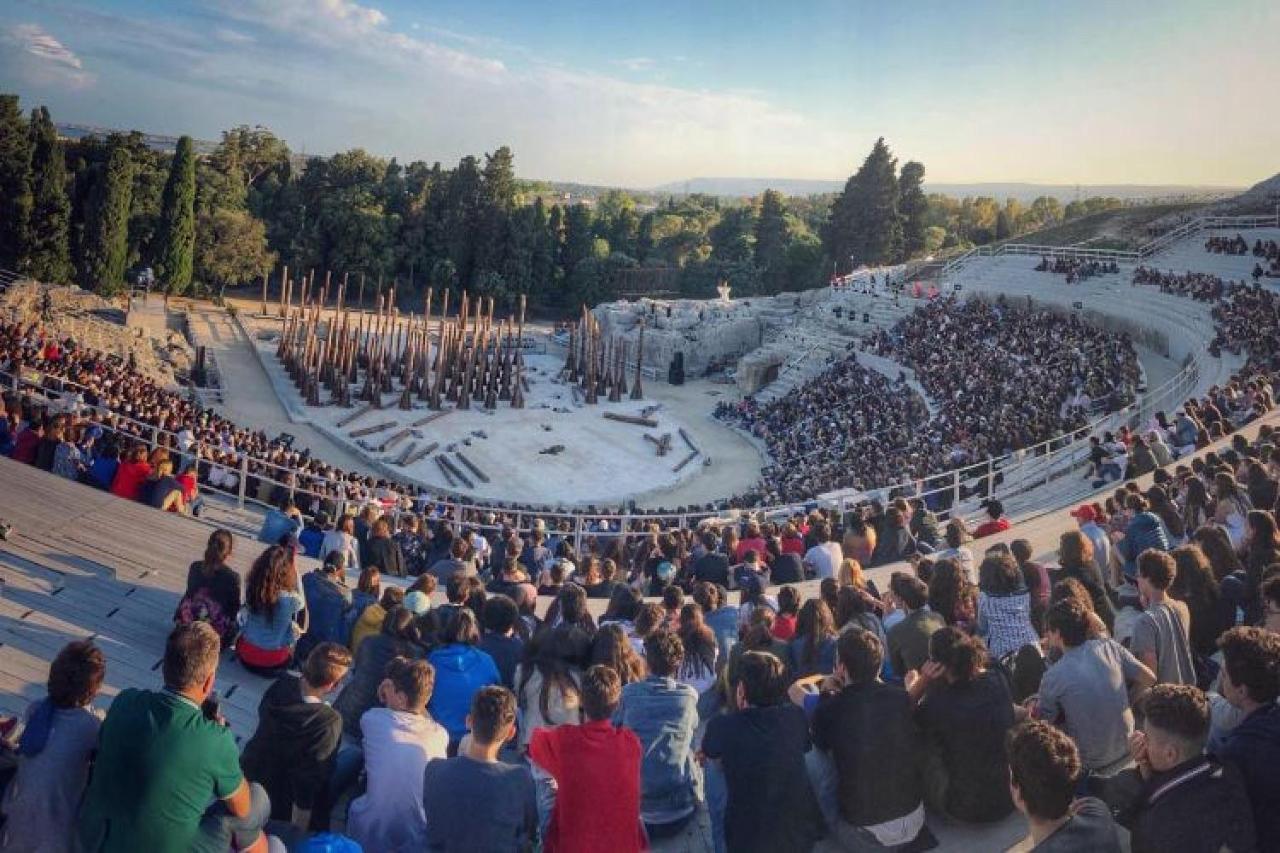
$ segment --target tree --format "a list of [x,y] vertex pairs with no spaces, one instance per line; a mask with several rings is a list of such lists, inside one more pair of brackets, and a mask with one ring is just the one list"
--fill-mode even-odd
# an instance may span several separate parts
[[70,231],[71,209],[66,189],[67,175],[63,148],[47,109],[42,107],[34,112],[30,123],[33,203],[26,235],[25,267],[29,275],[41,281],[60,282],[69,280],[73,272],[70,257]]
[[179,139],[163,194],[155,258],[155,273],[169,293],[182,294],[188,289],[192,281],[195,243],[195,203],[196,187],[194,150],[191,137],[184,136]]
[[27,249],[27,230],[34,202],[32,187],[31,139],[28,130],[28,124],[21,113],[18,95],[0,94],[0,268],[16,270]]
[[766,190],[761,198],[760,209],[754,228],[754,263],[761,271],[764,293],[775,294],[785,290],[787,269],[786,260],[788,233],[785,208],[782,195],[774,190]]
[[825,248],[829,258],[842,268],[849,269],[850,265],[875,265],[892,261],[900,255],[902,240],[902,228],[898,205],[896,162],[883,138],[879,138],[857,173],[849,178],[843,191],[832,204],[830,219],[823,235]]
[[117,143],[112,145],[108,158],[96,177],[86,210],[81,277],[82,286],[94,289],[105,295],[115,294],[122,288],[127,259],[128,243],[128,223],[132,186],[132,163],[124,145]]
[[1027,213],[1030,226],[1034,228],[1040,228],[1059,223],[1062,219],[1062,205],[1056,197],[1040,196],[1033,201]]
[[208,285],[217,285],[219,299],[227,286],[236,286],[257,280],[275,266],[278,257],[267,248],[265,225],[246,211],[223,208],[208,213],[201,217],[198,229],[202,236],[195,259],[199,279]]
[[219,171],[235,178],[245,193],[267,174],[288,164],[290,152],[286,144],[265,127],[242,125],[222,133],[222,139],[212,158]]
[[925,167],[917,161],[910,161],[903,165],[899,177],[899,195],[898,208],[902,218],[902,248],[900,260],[906,260],[924,252],[926,243],[927,216],[929,204],[923,189]]
[[1001,208],[997,216],[995,230],[995,239],[998,241],[1005,240],[1013,235],[1013,226],[1007,211]]

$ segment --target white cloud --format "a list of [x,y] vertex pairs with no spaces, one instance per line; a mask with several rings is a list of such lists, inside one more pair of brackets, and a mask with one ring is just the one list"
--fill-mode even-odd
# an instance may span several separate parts
[[16,65],[15,71],[30,81],[39,84],[59,84],[73,88],[81,88],[94,83],[94,76],[86,71],[82,61],[77,54],[37,24],[14,24],[0,34],[0,41],[14,50],[9,59]]
[[633,72],[640,72],[649,70],[655,67],[656,63],[654,59],[647,57],[634,57],[615,60],[615,64]]

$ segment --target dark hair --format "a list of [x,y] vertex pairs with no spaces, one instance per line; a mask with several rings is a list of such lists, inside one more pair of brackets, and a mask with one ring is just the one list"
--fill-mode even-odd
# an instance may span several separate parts
[[307,657],[302,669],[302,677],[311,687],[320,687],[336,683],[352,665],[352,655],[346,647],[336,642],[324,642],[316,646]]
[[176,627],[167,638],[163,662],[164,686],[178,691],[196,686],[215,672],[218,664],[221,645],[220,635],[207,623],[198,621]]
[[1174,557],[1170,554],[1162,550],[1151,548],[1144,551],[1138,556],[1137,567],[1139,576],[1146,579],[1152,586],[1159,590],[1167,590],[1176,576],[1176,565]]
[[745,702],[754,707],[767,707],[779,704],[785,696],[786,690],[785,672],[782,663],[775,655],[761,651],[747,651],[739,657],[735,672],[734,689],[739,684],[743,686]]
[[273,620],[276,604],[283,592],[295,588],[291,570],[291,552],[284,547],[275,545],[265,549],[254,562],[246,579],[245,596],[245,603],[250,612],[256,615],[265,616],[269,624]]
[[425,706],[430,700],[434,689],[435,669],[428,661],[398,656],[388,662],[384,671],[384,678],[389,679],[397,691],[404,695],[413,709]]
[[821,599],[808,599],[801,608],[797,619],[795,635],[797,639],[803,638],[803,645],[799,658],[801,668],[811,667],[817,664],[821,645],[826,641],[836,635],[834,620],[830,608]]
[[852,628],[840,634],[837,641],[838,660],[845,668],[850,685],[859,685],[873,682],[880,671],[883,660],[883,650],[879,638],[873,633],[857,628]]
[[217,529],[210,534],[203,557],[202,568],[204,574],[209,575],[218,566],[225,565],[232,552],[234,539],[231,533],[224,529]]
[[380,588],[380,573],[377,567],[373,566],[367,566],[361,572],[357,584],[357,589],[367,594],[372,594]]
[[1153,726],[1186,742],[1190,752],[1198,753],[1204,747],[1210,724],[1210,707],[1205,693],[1195,686],[1165,683],[1153,686],[1137,701],[1137,709],[1145,719],[1145,725]]
[[1071,804],[1082,767],[1077,747],[1067,734],[1047,722],[1031,720],[1015,726],[1006,734],[1005,745],[1012,782],[1016,787],[1029,815],[1042,820],[1056,820],[1066,815]]
[[1223,664],[1233,684],[1244,687],[1252,701],[1262,704],[1273,703],[1280,694],[1280,635],[1273,634],[1260,628],[1240,626],[1230,629],[1219,638],[1218,645],[1223,655]]
[[456,604],[463,604],[468,596],[469,590],[468,578],[466,574],[463,570],[458,570],[451,574],[446,581],[446,595],[448,602]]
[[676,611],[680,609],[684,603],[684,594],[680,587],[674,584],[665,587],[662,591],[661,599],[663,607],[670,611]]
[[1009,595],[1026,591],[1025,580],[1017,561],[1011,553],[995,552],[985,556],[979,568],[979,581],[981,590],[990,595]]
[[985,645],[980,638],[972,636],[953,626],[948,626],[935,631],[929,641],[929,657],[943,666],[957,683],[965,684],[973,681],[982,670],[988,654]]
[[685,651],[682,643],[678,636],[667,631],[658,631],[648,636],[644,641],[645,658],[650,674],[661,677],[675,677],[684,659]]
[[1073,648],[1082,644],[1088,639],[1089,627],[1089,611],[1083,603],[1074,599],[1064,599],[1052,605],[1048,612],[1047,619],[1048,630],[1058,632],[1066,645]]
[[477,619],[473,611],[465,607],[457,609],[444,626],[440,633],[440,641],[445,644],[457,643],[475,646],[480,642],[480,633]]
[[910,610],[917,610],[924,606],[928,603],[928,588],[923,581],[906,572],[896,571],[890,577],[890,589]]
[[485,601],[482,617],[483,626],[486,631],[498,634],[503,634],[514,628],[519,615],[518,609],[514,601],[508,596],[501,594],[496,594]]
[[784,585],[778,590],[777,597],[780,614],[788,614],[792,615],[797,614],[800,604],[800,596],[795,587],[788,585]]
[[503,686],[486,686],[477,691],[472,698],[470,713],[471,732],[473,740],[481,744],[492,745],[504,731],[514,724],[516,717],[516,700],[514,694]]
[[591,721],[608,720],[621,702],[622,682],[618,672],[608,666],[596,664],[587,669],[582,678],[581,687],[581,700],[582,710],[586,718]]
[[591,653],[591,663],[608,666],[617,672],[623,684],[640,680],[645,676],[646,666],[643,659],[635,651],[622,626],[616,623],[610,623],[602,626],[594,638]]
[[55,708],[78,708],[88,705],[100,689],[105,673],[105,657],[102,651],[89,640],[69,642],[61,649],[51,664],[47,681],[48,698]]
[[635,591],[625,584],[619,584],[612,592],[602,620],[617,620],[634,621],[641,603],[641,599]]

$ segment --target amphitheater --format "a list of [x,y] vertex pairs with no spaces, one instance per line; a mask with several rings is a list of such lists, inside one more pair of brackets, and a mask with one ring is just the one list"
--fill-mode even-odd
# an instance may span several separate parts
[[[0,518],[13,526],[0,548],[0,713],[17,714],[42,692],[49,662],[64,642],[90,636],[104,649],[108,662],[102,707],[124,687],[157,687],[161,652],[190,562],[198,558],[213,527],[232,529],[236,540],[232,564],[243,572],[262,546],[256,539],[266,508],[243,490],[211,495],[200,519],[161,513],[6,459],[0,459]],[[1089,436],[1120,425],[1145,426],[1157,411],[1172,413],[1186,399],[1227,381],[1244,364],[1241,355],[1209,353],[1214,327],[1209,305],[1130,283],[1138,264],[1165,271],[1210,273],[1231,281],[1247,281],[1256,259],[1205,252],[1207,236],[1241,234],[1248,242],[1280,239],[1280,216],[1196,218],[1134,252],[1014,244],[970,253],[938,265],[885,271],[897,279],[930,281],[942,294],[1030,301],[1130,335],[1139,343],[1146,389],[1132,405],[1098,419],[1081,432],[986,463],[1004,475],[998,495],[1014,526],[989,542],[1030,539],[1040,560],[1053,563],[1059,534],[1075,527],[1065,508],[1098,495],[1085,472]],[[662,371],[648,364],[647,389],[714,450],[702,486],[659,493],[644,502],[647,512],[614,501],[622,511],[584,510],[556,497],[544,509],[511,508],[496,490],[483,499],[440,491],[437,496],[454,518],[492,511],[524,533],[538,522],[557,524],[579,543],[596,532],[602,519],[633,536],[640,521],[689,527],[707,519],[780,518],[818,505],[840,510],[872,495],[837,492],[787,506],[732,510],[714,504],[759,474],[761,449],[750,436],[731,435],[707,416],[715,400],[741,397],[740,388],[703,379],[679,389],[662,386]],[[755,331],[722,342],[761,401],[784,396],[875,329],[888,328],[915,308],[917,299],[850,288],[777,296],[768,304],[735,308]],[[185,317],[194,344],[206,346],[223,381],[220,391],[204,391],[204,402],[257,429],[291,432],[316,455],[348,468],[385,476],[387,466],[300,416],[297,401],[269,377],[269,358],[252,342],[253,323],[194,303]],[[217,674],[222,707],[240,743],[253,732],[259,699],[269,682],[242,669],[229,654]],[[1001,850],[1025,835],[1026,823],[1017,814],[993,826],[967,828],[930,815],[929,824],[944,850]],[[1061,276],[1032,270],[1042,256],[1116,262],[1119,271],[1068,286]],[[657,849],[711,849],[704,822]],[[19,393],[60,396],[20,375],[5,379]],[[975,519],[979,511],[977,496],[956,502],[953,511]],[[868,570],[882,590],[899,563]],[[1242,430],[1250,436],[1264,423],[1280,424],[1276,410]],[[940,475],[959,495],[962,473],[938,471]],[[805,598],[816,595],[815,581],[799,585]],[[600,315],[618,317],[622,307],[597,308]],[[871,366],[896,376],[893,363]],[[659,511],[678,502],[682,509]]]

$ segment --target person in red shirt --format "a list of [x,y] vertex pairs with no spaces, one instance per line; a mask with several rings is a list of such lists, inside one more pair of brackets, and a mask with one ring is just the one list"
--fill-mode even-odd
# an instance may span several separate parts
[[782,553],[796,554],[802,556],[807,550],[805,546],[803,536],[793,522],[787,522],[784,527],[781,536],[781,549]]
[[986,502],[985,508],[989,518],[973,531],[973,538],[980,538],[1008,530],[1011,526],[1009,520],[1003,516],[1003,505],[999,500],[992,498]]
[[618,672],[603,665],[594,665],[584,674],[581,684],[581,707],[586,719],[582,724],[536,729],[529,744],[529,760],[556,781],[555,803],[543,843],[545,853],[587,853],[604,850],[614,853],[638,853],[649,848],[640,820],[640,768],[642,748],[638,737],[629,729],[611,724],[611,718],[620,703],[622,686]]
[[767,558],[766,542],[762,536],[758,523],[753,521],[748,524],[745,535],[736,545],[734,557],[737,562],[744,562],[747,551],[753,551],[758,555]]
[[139,443],[130,450],[125,461],[121,462],[113,479],[110,490],[115,495],[132,500],[138,501],[142,499],[144,489],[152,470],[151,466],[147,459],[147,447]]
[[12,453],[12,458],[16,461],[34,465],[38,448],[44,433],[43,423],[37,418],[33,417],[26,427],[18,433]]
[[794,638],[800,603],[798,591],[793,586],[784,586],[779,589],[777,596],[778,604],[778,612],[771,630],[772,636],[779,640],[788,641]]

